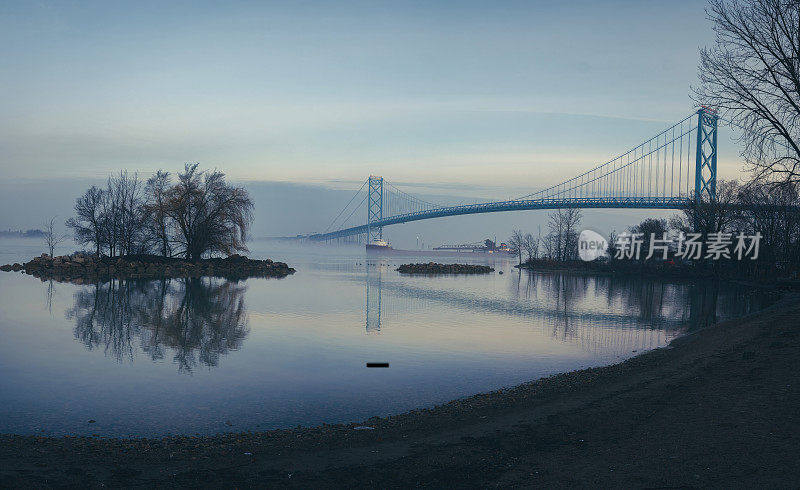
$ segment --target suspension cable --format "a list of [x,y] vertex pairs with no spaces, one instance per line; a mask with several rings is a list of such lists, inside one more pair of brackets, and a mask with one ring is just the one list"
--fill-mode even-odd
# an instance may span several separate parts
[[349,206],[358,195],[367,183],[368,181],[367,179],[362,185],[360,189],[356,192],[347,204],[339,213],[328,226],[323,233],[327,233],[334,224],[342,214],[346,211]]
[[[522,200],[533,196],[540,195],[557,188],[564,186],[566,191],[566,185],[591,173],[605,168],[613,164],[624,156],[640,148],[649,143],[652,145],[653,140],[655,140],[673,129],[673,128],[690,119],[696,115],[696,113],[692,113],[679,122],[660,132],[655,136],[626,152],[619,155],[611,160],[596,166],[585,172],[577,176],[555,185],[549,187],[520,197],[512,200]],[[604,176],[600,176],[595,178],[598,179]],[[562,192],[556,192],[556,194],[560,194]]]

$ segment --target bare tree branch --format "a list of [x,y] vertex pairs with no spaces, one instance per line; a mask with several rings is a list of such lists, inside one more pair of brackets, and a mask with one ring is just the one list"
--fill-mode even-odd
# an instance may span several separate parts
[[699,72],[700,86],[693,89],[695,100],[700,104],[717,108],[724,117],[743,130],[740,141],[743,145],[742,156],[756,179],[786,184],[800,181],[800,28],[800,0],[711,0],[707,15],[714,25],[717,40],[711,49],[701,49]]

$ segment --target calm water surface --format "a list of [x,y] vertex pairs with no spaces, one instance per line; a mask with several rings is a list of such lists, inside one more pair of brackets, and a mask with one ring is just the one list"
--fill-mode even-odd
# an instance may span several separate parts
[[[292,247],[270,242],[253,243],[250,256],[287,261],[298,273],[283,279],[251,279],[237,283],[218,279],[123,281],[86,285],[45,282],[19,273],[0,273],[0,433],[93,434],[112,436],[146,436],[256,430],[352,421],[403,412],[573,369],[607,364],[665,344],[693,327],[758,309],[774,299],[767,293],[716,283],[674,284],[654,280],[521,272],[512,268],[514,259],[496,256],[366,259],[361,248]],[[502,274],[450,277],[403,276],[393,270],[403,262],[428,261],[491,263]],[[42,251],[36,241],[0,240],[0,264],[26,260]],[[366,369],[365,362],[390,362],[390,369]]]

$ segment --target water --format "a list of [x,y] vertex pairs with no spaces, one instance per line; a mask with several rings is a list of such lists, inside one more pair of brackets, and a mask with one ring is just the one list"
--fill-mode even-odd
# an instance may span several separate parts
[[[152,281],[119,281],[92,286],[45,282],[22,274],[0,273],[0,432],[30,434],[97,434],[107,436],[150,436],[268,429],[354,421],[403,412],[569,370],[612,363],[648,349],[657,348],[696,326],[758,309],[773,300],[769,294],[735,286],[711,283],[675,284],[653,280],[516,271],[512,258],[495,255],[460,257],[459,262],[489,263],[504,274],[426,277],[400,275],[394,269],[402,263],[430,258],[365,259],[362,248],[293,248],[285,244],[262,242],[251,245],[252,257],[270,257],[287,262],[299,272],[285,279],[251,279],[235,283],[219,279]],[[7,240],[0,242],[0,263],[21,261],[42,252],[36,241]],[[389,369],[366,369],[366,362],[390,362]]]

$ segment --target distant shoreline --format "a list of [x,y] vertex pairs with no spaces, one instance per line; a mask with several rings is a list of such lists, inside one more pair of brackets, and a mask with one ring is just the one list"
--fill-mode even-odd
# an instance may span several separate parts
[[41,230],[29,230],[24,232],[22,231],[0,231],[0,238],[10,238],[29,239],[42,240],[46,234]]
[[624,277],[642,277],[681,282],[703,280],[721,280],[744,284],[754,287],[777,289],[800,289],[800,280],[787,277],[776,277],[772,276],[756,277],[741,275],[718,273],[712,269],[697,268],[685,266],[658,264],[622,263],[618,262],[604,263],[573,261],[564,263],[545,261],[541,261],[533,264],[525,263],[514,265],[515,269],[546,273],[559,273],[581,275],[602,275]]

